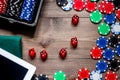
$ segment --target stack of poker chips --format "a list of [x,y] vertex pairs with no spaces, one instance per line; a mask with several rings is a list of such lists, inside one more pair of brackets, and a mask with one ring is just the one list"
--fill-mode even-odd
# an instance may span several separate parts
[[10,0],[6,13],[6,15],[11,17],[18,18],[20,13],[21,5],[22,7],[23,0]]
[[32,19],[33,14],[34,12],[36,1],[37,0],[24,0],[23,7],[22,5],[22,10],[20,15],[20,19],[29,21],[29,23]]
[[5,14],[6,9],[8,2],[8,0],[0,0],[0,14]]

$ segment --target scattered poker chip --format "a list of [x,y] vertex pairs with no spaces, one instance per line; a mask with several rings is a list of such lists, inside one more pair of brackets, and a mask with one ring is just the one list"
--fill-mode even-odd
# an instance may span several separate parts
[[104,13],[109,14],[113,13],[115,9],[114,4],[111,2],[109,2],[105,1],[105,5],[104,9],[105,7]]
[[77,11],[82,11],[85,7],[85,2],[82,0],[74,0],[73,4],[73,8]]
[[92,2],[96,2],[100,0],[98,0],[89,0]]
[[100,35],[104,35],[104,36],[109,34],[110,32],[110,26],[108,24],[104,23],[100,23],[98,27],[98,32]]
[[120,33],[120,23],[116,22],[116,23],[111,25],[111,32],[114,34],[119,35]]
[[83,80],[89,78],[90,78],[90,71],[86,68],[81,68],[80,70],[79,68],[78,75],[78,79]]
[[96,60],[103,58],[102,57],[102,49],[101,49],[98,47],[93,47],[90,52],[91,57]]
[[60,7],[62,6],[66,6],[68,3],[68,1],[66,0],[56,0],[56,4]]
[[116,59],[112,59],[109,63],[108,61],[109,69],[112,71],[118,71],[120,67],[120,60]]
[[90,80],[102,80],[102,74],[99,72],[101,71],[95,70],[91,72],[90,75]]
[[31,80],[38,80],[38,76],[35,74],[33,75]]
[[105,80],[118,80],[118,77],[116,72],[108,71],[110,72],[107,72],[105,76]]
[[102,13],[104,13],[105,9],[105,2],[103,1],[101,2],[100,2],[98,6],[98,10]]
[[103,37],[99,37],[96,42],[97,46],[102,49],[106,48],[108,45],[108,39],[106,37],[102,36]]
[[[97,9],[95,12],[94,10],[91,14],[90,12],[90,18],[91,22],[96,23],[97,23],[101,22],[102,18],[102,16],[101,11],[100,13]],[[96,18],[96,16],[97,16],[97,17]]]
[[120,8],[120,0],[113,0],[113,4],[115,5],[115,9],[116,9]]
[[38,77],[38,80],[49,80],[48,76],[44,74],[40,74]]
[[120,9],[119,9],[117,10],[116,11],[116,16],[120,21]]
[[68,11],[72,10],[73,5],[73,1],[71,0],[72,1],[68,1],[68,4],[64,6],[61,6],[61,7],[64,11]]
[[97,8],[97,3],[95,2],[88,1],[85,3],[85,7],[86,11],[91,12],[95,11]]
[[106,60],[112,60],[114,58],[114,54],[115,54],[113,49],[109,48],[108,48],[104,50],[103,51],[103,58]]
[[120,57],[120,45],[117,45],[116,49],[115,50],[116,55]]
[[96,69],[100,71],[100,73],[105,73],[103,72],[107,71],[108,67],[108,63],[104,60],[99,60],[96,64]]
[[112,14],[105,14],[104,17],[104,21],[108,24],[114,24],[116,21],[116,16],[113,12]]
[[58,71],[54,73],[56,74],[53,75],[54,80],[66,80],[66,74],[62,71]]
[[109,40],[109,46],[110,46],[115,48],[119,43],[119,39],[120,39],[118,35],[112,35],[108,38]]
[[111,2],[105,1],[103,1],[99,3],[98,10],[102,13],[110,14],[114,12],[115,8],[113,3]]

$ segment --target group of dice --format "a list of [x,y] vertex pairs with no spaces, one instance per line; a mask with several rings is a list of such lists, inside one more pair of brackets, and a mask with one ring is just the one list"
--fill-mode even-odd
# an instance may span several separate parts
[[[66,48],[62,48],[59,52],[59,57],[60,55],[61,59],[65,59],[67,55],[67,51]],[[47,51],[45,49],[40,52],[40,56],[41,60],[45,61],[47,59],[48,55]],[[71,37],[71,42],[70,43],[73,48],[76,48],[78,44],[78,42],[77,37],[73,37],[72,39]],[[31,59],[34,59],[36,55],[36,50],[33,48],[29,50],[29,55]]]

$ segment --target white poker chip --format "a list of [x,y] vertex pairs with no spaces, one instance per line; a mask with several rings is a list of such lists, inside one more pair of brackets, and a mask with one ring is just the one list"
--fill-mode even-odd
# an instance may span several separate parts
[[91,72],[90,75],[90,80],[102,80],[102,75],[99,70],[95,70]]
[[65,11],[69,11],[72,10],[73,5],[73,1],[71,0],[67,0],[68,2],[69,3],[65,6],[60,7]]
[[111,32],[114,34],[120,34],[120,23],[119,22],[115,22],[117,23],[111,25]]

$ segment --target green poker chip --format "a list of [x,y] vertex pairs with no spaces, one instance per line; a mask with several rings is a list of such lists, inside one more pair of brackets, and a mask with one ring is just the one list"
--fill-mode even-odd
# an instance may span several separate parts
[[105,23],[101,23],[100,25],[99,23],[98,30],[99,34],[102,35],[106,35],[110,33],[110,26],[109,25]]
[[91,0],[91,2],[97,2],[99,0]]
[[54,80],[66,80],[66,76],[64,72],[62,71],[57,71],[56,73],[55,71],[54,77],[53,75]]
[[92,11],[94,12],[90,13],[90,18],[91,22],[95,23],[99,23],[102,19],[102,15],[100,11],[99,10],[95,10],[97,11]]

